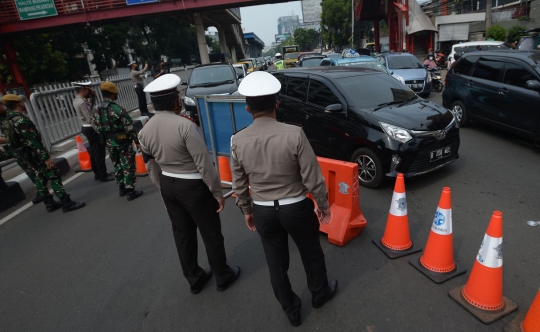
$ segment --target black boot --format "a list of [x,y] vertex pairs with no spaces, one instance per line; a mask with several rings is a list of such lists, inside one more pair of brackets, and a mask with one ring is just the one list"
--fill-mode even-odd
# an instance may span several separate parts
[[133,189],[127,189],[127,200],[130,201],[131,201],[143,195],[143,190],[137,191]]
[[43,201],[45,205],[48,212],[52,212],[62,207],[62,203],[60,202],[55,201],[53,197],[49,195],[50,196],[47,196],[43,197]]
[[81,208],[85,206],[85,203],[83,202],[75,202],[71,201],[70,197],[68,194],[61,199],[62,209],[64,213],[67,212],[73,211]]
[[127,190],[124,185],[120,185],[119,188],[119,196],[122,197],[126,196],[128,192],[127,191]]
[[34,199],[32,201],[33,204],[39,204],[39,203],[43,202],[44,198],[44,197],[39,195],[39,192]]

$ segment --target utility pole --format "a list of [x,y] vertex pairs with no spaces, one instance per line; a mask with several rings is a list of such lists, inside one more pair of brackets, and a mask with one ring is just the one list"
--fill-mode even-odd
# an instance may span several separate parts
[[491,26],[491,14],[492,0],[486,0],[486,38],[487,36],[487,31]]
[[351,0],[352,16],[352,31],[351,44],[351,48],[355,49],[354,48],[354,21],[355,17],[354,8],[354,0]]

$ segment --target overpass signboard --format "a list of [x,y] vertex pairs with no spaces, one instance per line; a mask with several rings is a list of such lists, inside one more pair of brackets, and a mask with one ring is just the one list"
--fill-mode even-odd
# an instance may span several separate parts
[[149,3],[158,2],[158,0],[126,0],[127,5],[133,5]]
[[14,0],[21,20],[25,20],[45,17],[58,15],[54,2],[54,0]]

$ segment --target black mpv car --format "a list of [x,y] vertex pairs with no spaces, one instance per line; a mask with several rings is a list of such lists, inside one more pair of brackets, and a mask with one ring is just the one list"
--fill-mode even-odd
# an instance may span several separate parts
[[443,105],[451,109],[461,125],[465,125],[469,119],[473,119],[534,140],[540,144],[540,52],[520,51],[495,51],[468,53],[463,55],[452,67],[448,72],[446,76],[445,88],[443,92]]
[[360,184],[366,187],[373,188],[379,186],[386,176],[396,177],[399,172],[409,177],[427,173],[450,164],[458,158],[459,138],[459,130],[453,114],[448,109],[419,97],[410,89],[386,73],[361,67],[304,67],[270,72],[281,82],[282,87],[278,97],[280,104],[277,114],[278,121],[301,125],[316,154],[319,156],[358,163]]

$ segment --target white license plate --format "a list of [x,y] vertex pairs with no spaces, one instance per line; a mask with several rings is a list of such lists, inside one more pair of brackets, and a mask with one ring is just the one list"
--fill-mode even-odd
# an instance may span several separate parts
[[408,88],[409,87],[413,89],[416,88],[416,89],[421,88],[422,88],[422,84],[408,84]]
[[447,148],[443,148],[430,152],[430,162],[433,162],[447,157],[450,156],[451,152],[451,147],[445,147]]

